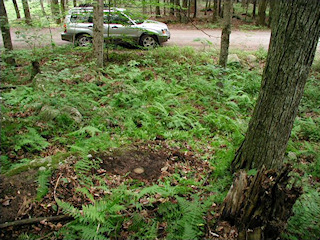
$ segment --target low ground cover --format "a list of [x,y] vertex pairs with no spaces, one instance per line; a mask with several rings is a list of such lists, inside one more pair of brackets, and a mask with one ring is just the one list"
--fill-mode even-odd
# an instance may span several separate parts
[[[229,166],[235,152],[243,139],[259,90],[261,76],[266,54],[261,50],[251,53],[238,52],[240,63],[229,64],[227,69],[219,68],[216,63],[217,52],[213,50],[199,52],[191,48],[166,47],[148,51],[121,49],[110,50],[107,66],[97,72],[90,49],[80,49],[65,46],[53,49],[47,48],[36,52],[24,50],[14,53],[18,63],[17,67],[2,66],[3,77],[1,103],[2,120],[1,141],[1,222],[23,219],[64,214],[71,216],[74,220],[56,222],[44,221],[31,225],[6,228],[0,237],[5,239],[15,237],[36,239],[40,236],[50,239],[102,239],[108,238],[175,239],[231,239],[236,237],[237,231],[219,220],[219,204],[223,201],[232,181]],[[288,148],[287,158],[297,169],[297,184],[304,185],[305,193],[295,207],[296,214],[291,220],[285,237],[289,239],[311,239],[319,233],[319,204],[320,159],[319,150],[319,73],[316,62],[309,80]],[[39,59],[41,72],[30,81],[31,68],[30,61],[35,58]],[[310,230],[308,226],[308,222],[315,227]]]

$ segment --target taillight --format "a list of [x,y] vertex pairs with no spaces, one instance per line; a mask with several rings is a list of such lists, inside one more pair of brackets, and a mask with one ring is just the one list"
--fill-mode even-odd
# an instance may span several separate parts
[[67,32],[67,28],[66,24],[63,25],[64,29],[65,34]]

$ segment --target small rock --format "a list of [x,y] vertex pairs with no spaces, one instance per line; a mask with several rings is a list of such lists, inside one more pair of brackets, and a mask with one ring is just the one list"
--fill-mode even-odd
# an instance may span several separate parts
[[247,61],[250,63],[255,63],[257,61],[257,57],[253,55],[248,55],[247,57]]
[[133,173],[140,174],[144,173],[144,168],[141,167],[137,167],[139,168],[135,168],[133,171],[135,172]]
[[236,63],[240,64],[240,60],[237,54],[232,54],[228,55],[228,62],[227,60],[228,64],[232,63]]

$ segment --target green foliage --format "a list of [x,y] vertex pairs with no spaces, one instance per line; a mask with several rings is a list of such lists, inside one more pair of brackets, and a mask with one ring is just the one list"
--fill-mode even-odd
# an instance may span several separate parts
[[296,240],[300,239],[303,240],[308,240],[312,239],[316,240],[320,235],[320,196],[319,192],[313,190],[313,191],[303,194],[294,206],[294,216],[291,217],[289,221],[287,230],[287,234],[284,235],[285,239]]
[[48,189],[49,182],[51,175],[51,170],[46,170],[42,171],[39,171],[39,174],[37,182],[38,182],[37,195],[36,199],[39,201],[48,193],[49,187]]
[[17,151],[23,148],[31,152],[34,151],[40,151],[49,146],[50,145],[46,140],[46,139],[41,136],[37,131],[36,129],[27,127],[29,128],[27,128],[28,131],[26,133],[16,136],[15,141],[16,143],[14,147],[14,150]]
[[[55,52],[43,50],[42,73],[37,75],[32,85],[24,80],[28,73],[27,65],[32,57],[30,51],[19,51],[16,56],[20,69],[5,69],[4,84],[9,85],[12,77],[21,85],[3,90],[1,102],[2,121],[1,138],[1,172],[10,175],[43,166],[52,170],[71,155],[76,156],[77,161],[74,167],[79,186],[77,193],[88,202],[78,209],[69,203],[56,200],[64,212],[73,216],[75,220],[64,228],[61,233],[63,239],[96,239],[117,238],[125,231],[134,239],[156,239],[164,236],[170,239],[199,239],[204,237],[204,218],[211,203],[222,203],[233,179],[229,171],[236,149],[244,138],[244,134],[259,92],[261,77],[261,69],[249,69],[245,66],[230,66],[226,69],[222,69],[215,64],[214,60],[217,53],[213,48],[205,52],[199,52],[192,48],[165,47],[150,51],[130,50],[111,50],[109,62],[100,75],[91,71],[93,64],[91,51],[87,49],[77,49],[66,46],[57,48]],[[186,173],[178,170],[173,174],[150,186],[133,180],[128,181],[116,188],[110,189],[100,175],[91,174],[99,169],[101,160],[91,158],[89,154],[138,142],[151,142],[159,137],[163,137],[166,144],[179,148],[183,151],[186,145],[191,146],[196,157],[209,162],[210,168],[203,178],[194,178],[194,172]],[[309,79],[288,149],[298,155],[294,164],[306,172],[302,182],[306,185],[310,177],[317,187],[316,180],[319,175],[320,160],[319,155],[319,89],[318,78],[314,76]],[[39,174],[38,200],[46,194],[50,174],[49,170]],[[39,158],[39,154],[50,155],[51,147],[55,149],[62,149],[66,154],[56,154],[47,158]],[[262,63],[266,57],[266,51],[261,48],[255,54]],[[103,190],[105,195],[98,198],[91,191],[96,188]],[[239,58],[246,59],[246,53],[241,53]],[[159,226],[165,226],[161,234],[158,231]],[[311,202],[318,197],[308,198]],[[292,236],[301,234],[290,232]],[[255,170],[248,173],[254,175]]]

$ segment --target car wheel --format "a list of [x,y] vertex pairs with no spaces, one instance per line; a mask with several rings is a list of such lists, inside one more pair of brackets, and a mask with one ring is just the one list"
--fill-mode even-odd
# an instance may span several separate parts
[[157,47],[159,45],[155,37],[153,36],[147,35],[143,35],[140,39],[140,45],[145,48],[150,49]]
[[87,46],[91,45],[92,41],[92,39],[89,35],[85,34],[82,34],[76,37],[76,46],[84,47],[88,47]]

